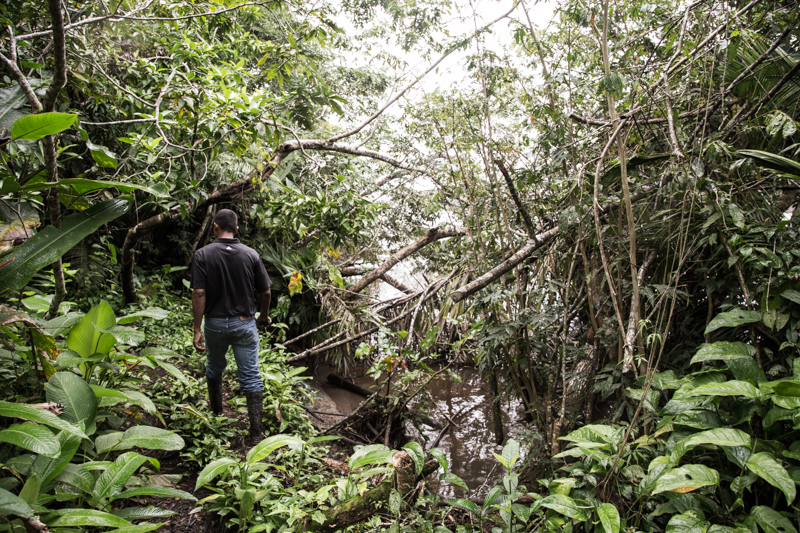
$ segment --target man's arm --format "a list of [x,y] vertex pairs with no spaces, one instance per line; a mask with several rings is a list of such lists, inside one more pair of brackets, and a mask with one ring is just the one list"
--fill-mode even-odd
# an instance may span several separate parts
[[271,321],[269,317],[269,310],[271,302],[271,290],[267,289],[266,291],[259,293],[260,309],[260,314],[257,320],[257,327],[265,327],[270,325]]
[[205,308],[206,298],[206,293],[205,289],[194,289],[192,293],[192,302],[193,324],[194,339],[193,341],[195,349],[199,351],[205,351],[206,348],[202,331],[202,321]]

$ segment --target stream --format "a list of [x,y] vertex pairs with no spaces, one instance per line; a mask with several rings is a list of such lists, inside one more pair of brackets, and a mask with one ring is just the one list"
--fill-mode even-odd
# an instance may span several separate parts
[[[495,444],[491,407],[491,392],[489,384],[474,367],[464,367],[454,370],[462,380],[458,383],[445,373],[427,386],[432,402],[423,412],[444,426],[447,422],[446,414],[458,425],[449,427],[437,446],[448,456],[451,472],[462,478],[470,489],[470,493],[485,493],[502,476],[502,467],[494,457],[492,453],[500,453],[503,447]],[[359,395],[348,391],[327,382],[327,375],[336,371],[333,367],[318,364],[314,378],[314,385],[337,406],[338,411],[344,415],[350,415],[365,398]],[[501,407],[506,438],[517,437],[525,427],[523,420],[524,410],[520,401],[504,395]],[[374,390],[376,380],[355,370],[347,378],[359,385]],[[426,442],[419,442],[427,449],[442,430],[421,425]],[[464,490],[448,484],[441,487],[440,494],[446,497],[465,497]]]

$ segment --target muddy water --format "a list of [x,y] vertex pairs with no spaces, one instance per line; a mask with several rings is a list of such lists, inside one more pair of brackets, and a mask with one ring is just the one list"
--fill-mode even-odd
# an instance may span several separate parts
[[[496,445],[491,412],[491,391],[488,382],[473,367],[465,367],[455,371],[462,380],[458,383],[445,374],[428,385],[431,401],[420,410],[444,426],[448,416],[456,425],[449,428],[437,446],[447,454],[451,471],[465,481],[471,493],[484,492],[497,482],[502,473],[502,468],[492,454],[501,452],[502,446]],[[363,401],[362,397],[327,383],[326,377],[334,369],[320,365],[316,372],[315,381],[331,399],[342,414],[350,414]],[[516,437],[522,429],[523,409],[519,401],[509,400],[505,394],[501,406],[507,438]],[[439,434],[441,430],[422,425],[423,433],[427,441],[421,443],[427,450]],[[355,383],[374,390],[375,382],[369,377],[355,373],[347,377]],[[457,487],[446,486],[439,492],[448,497],[464,496],[464,491]]]

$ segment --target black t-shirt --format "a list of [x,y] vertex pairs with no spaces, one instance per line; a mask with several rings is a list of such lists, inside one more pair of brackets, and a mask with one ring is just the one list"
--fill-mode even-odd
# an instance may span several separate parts
[[270,289],[271,282],[259,255],[252,249],[244,245],[236,238],[217,238],[214,242],[196,251],[192,263],[192,279],[191,288],[206,290],[205,316],[228,317],[255,314],[256,306],[253,289],[260,293]]

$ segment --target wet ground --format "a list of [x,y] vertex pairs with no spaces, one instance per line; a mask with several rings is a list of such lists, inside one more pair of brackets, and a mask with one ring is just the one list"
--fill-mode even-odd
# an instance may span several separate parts
[[[491,407],[491,392],[488,381],[473,367],[463,367],[455,371],[460,378],[460,382],[453,379],[445,373],[427,387],[431,402],[427,405],[417,405],[420,410],[442,425],[446,425],[448,416],[454,423],[442,437],[437,447],[443,450],[449,459],[451,471],[465,481],[473,495],[487,491],[501,476],[501,467],[492,454],[501,452],[502,446],[495,444]],[[313,384],[322,398],[313,407],[326,426],[341,420],[341,415],[351,414],[365,398],[328,383],[327,375],[336,371],[332,367],[319,364],[316,369]],[[502,403],[503,421],[507,438],[516,437],[524,427],[521,423],[524,414],[520,401],[509,400],[504,394]],[[359,385],[375,390],[375,381],[357,368],[347,378]],[[428,450],[442,430],[422,425],[424,446]],[[443,486],[440,493],[444,496],[464,496],[464,492],[457,487]],[[337,414],[319,414],[320,412]]]

